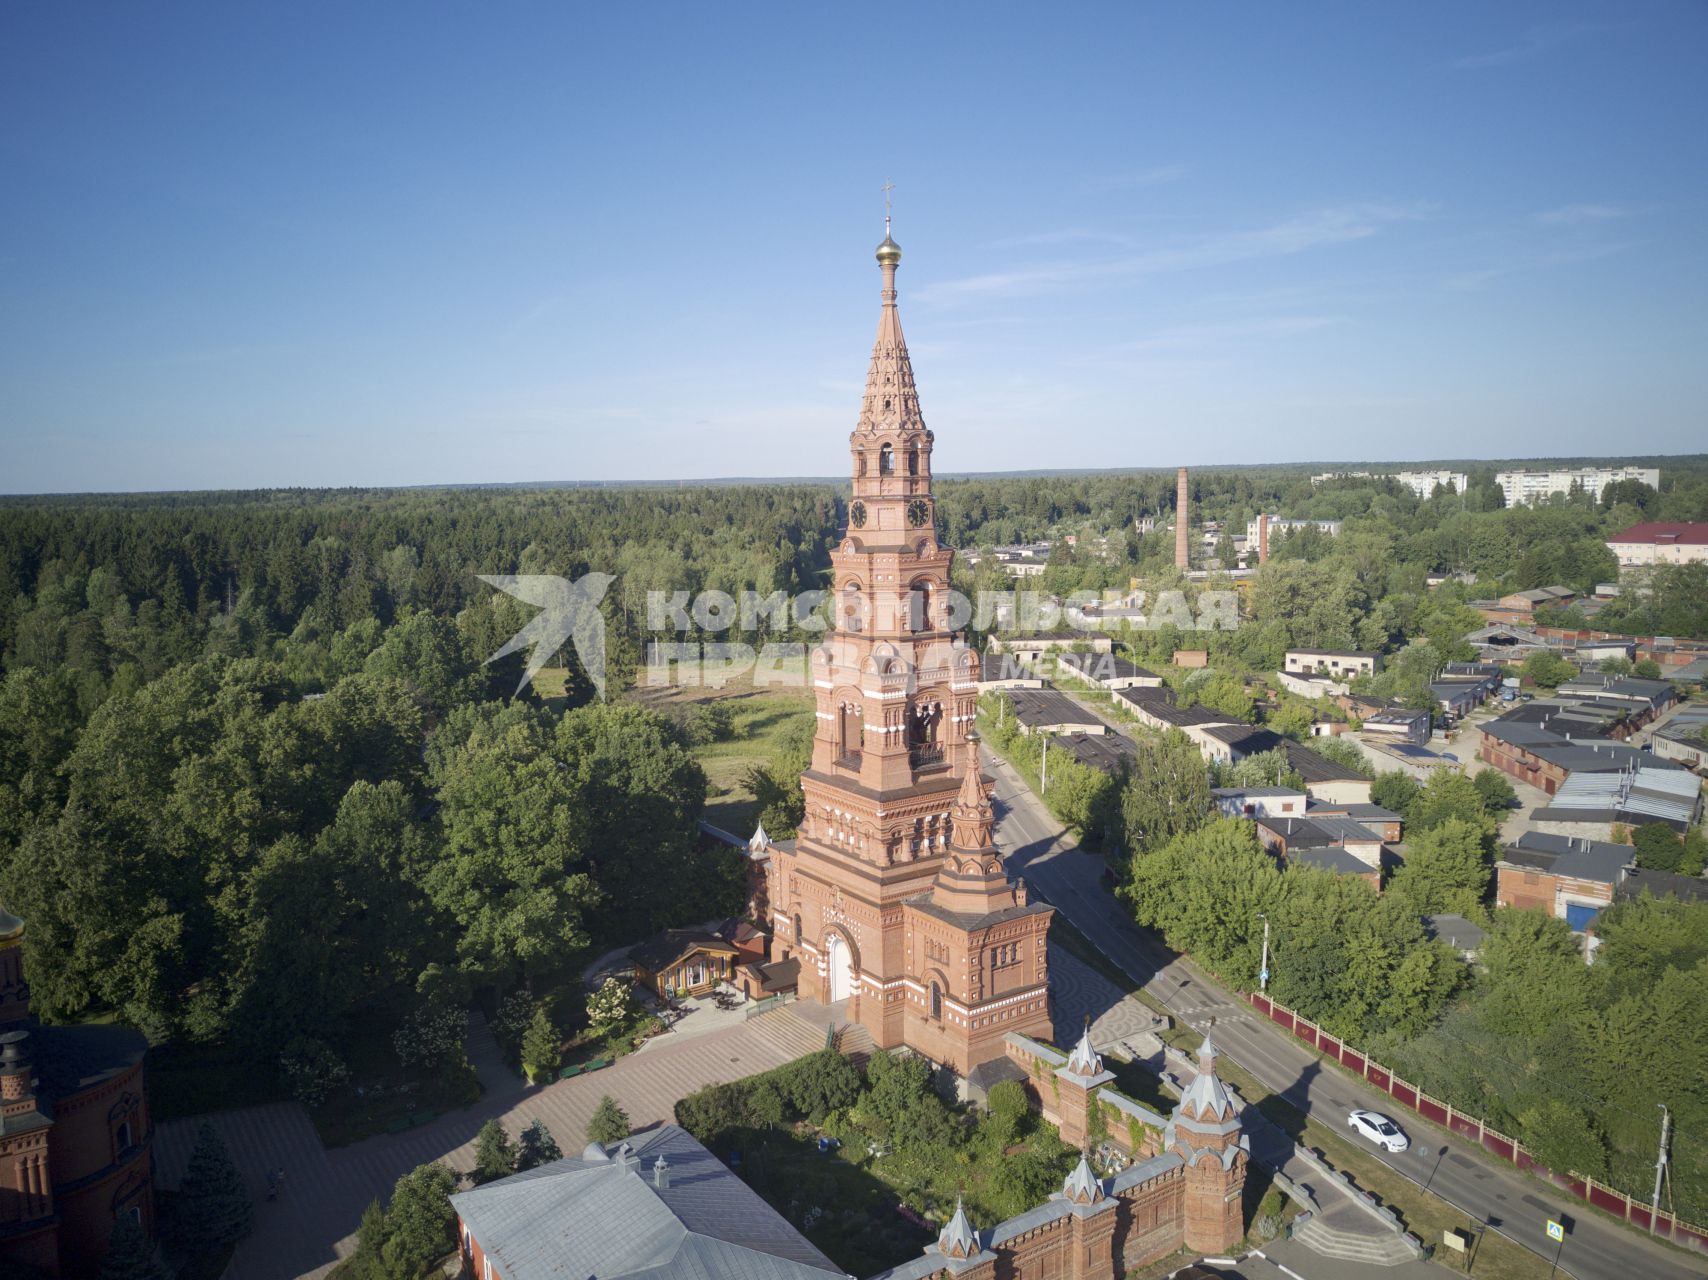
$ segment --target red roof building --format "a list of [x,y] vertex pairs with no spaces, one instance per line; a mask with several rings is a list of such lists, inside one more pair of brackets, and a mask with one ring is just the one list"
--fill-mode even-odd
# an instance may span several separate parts
[[1708,522],[1642,522],[1608,539],[1606,544],[1614,553],[1621,567],[1643,566],[1708,561]]

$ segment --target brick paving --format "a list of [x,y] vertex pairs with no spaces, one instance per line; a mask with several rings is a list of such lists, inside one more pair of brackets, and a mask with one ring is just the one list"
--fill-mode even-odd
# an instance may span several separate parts
[[[170,1189],[179,1184],[200,1120],[209,1120],[221,1134],[256,1201],[256,1230],[238,1249],[224,1280],[283,1280],[322,1275],[352,1248],[361,1213],[372,1199],[386,1197],[398,1177],[424,1162],[439,1160],[460,1171],[473,1167],[473,1139],[485,1120],[498,1117],[512,1135],[540,1118],[567,1154],[581,1149],[586,1125],[602,1095],[609,1093],[622,1105],[637,1128],[672,1118],[674,1102],[706,1084],[733,1080],[772,1068],[822,1046],[822,1033],[783,1008],[738,1026],[625,1056],[606,1070],[541,1087],[524,1086],[502,1063],[484,1023],[473,1026],[468,1049],[486,1090],[478,1104],[401,1134],[378,1136],[334,1151],[323,1148],[311,1122],[299,1104],[281,1103],[166,1122],[157,1127],[154,1150],[157,1185]],[[273,1202],[265,1201],[266,1171],[280,1168],[286,1172],[285,1191]]]

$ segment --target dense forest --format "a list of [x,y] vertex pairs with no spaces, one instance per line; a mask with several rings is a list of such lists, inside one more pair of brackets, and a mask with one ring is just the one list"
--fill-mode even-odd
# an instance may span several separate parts
[[[352,490],[0,500],[0,892],[27,922],[35,1006],[50,1019],[119,1015],[159,1038],[237,1044],[264,1061],[340,1054],[367,1026],[423,1026],[450,1008],[551,986],[603,947],[736,907],[740,888],[732,866],[695,860],[693,835],[706,790],[685,728],[630,702],[596,704],[570,653],[568,696],[549,705],[517,688],[523,655],[482,664],[533,612],[478,580],[481,573],[615,574],[604,602],[613,688],[621,688],[643,653],[648,590],[798,591],[825,586],[844,496],[831,485]],[[1272,670],[1288,644],[1378,646],[1393,651],[1396,695],[1454,656],[1477,619],[1465,599],[1556,581],[1584,590],[1616,575],[1602,539],[1638,518],[1708,519],[1708,469],[1698,459],[1666,469],[1659,492],[1638,484],[1509,512],[1482,471],[1467,490],[1421,499],[1385,480],[1337,480],[1314,488],[1302,468],[1202,471],[1193,477],[1194,517],[1242,525],[1257,510],[1344,520],[1339,537],[1285,536],[1252,584],[1243,626],[1198,637],[1236,665]],[[1138,535],[1135,517],[1170,514],[1172,474],[943,479],[939,533],[957,547],[1054,537],[1046,590],[1180,586],[1167,531]],[[1595,625],[1708,636],[1708,567],[1666,570],[1605,608]],[[1170,625],[1125,636],[1135,654],[1162,655],[1181,638]],[[987,557],[960,585],[1011,590],[1013,583]],[[1430,589],[1426,577],[1465,575]]]

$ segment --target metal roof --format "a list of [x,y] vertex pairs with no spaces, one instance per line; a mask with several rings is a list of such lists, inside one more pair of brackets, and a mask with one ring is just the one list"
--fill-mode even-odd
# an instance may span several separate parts
[[1548,807],[1555,810],[1611,810],[1634,817],[1689,824],[1694,821],[1700,801],[1700,781],[1692,774],[1682,769],[1643,765],[1629,771],[1573,774],[1562,783]]
[[1287,859],[1288,863],[1328,870],[1337,874],[1350,874],[1367,875],[1373,872],[1375,868],[1357,858],[1341,846],[1290,849]]
[[1449,913],[1424,916],[1425,933],[1428,937],[1446,942],[1462,951],[1469,951],[1480,947],[1487,937],[1486,931],[1461,915]]
[[1012,689],[1005,691],[1019,720],[1030,727],[1060,724],[1082,725],[1098,733],[1105,732],[1105,722],[1062,693],[1046,689]]
[[1531,832],[1521,837],[1502,860],[1514,865],[1531,868],[1562,877],[1617,885],[1635,858],[1635,850],[1630,846],[1586,839],[1553,836]]
[[[666,1125],[630,1139],[630,1150],[614,1149],[602,1160],[589,1151],[452,1196],[452,1206],[505,1280],[556,1280],[594,1276],[607,1280],[813,1280],[844,1273],[680,1126]],[[669,1172],[662,1186],[655,1182],[654,1165],[663,1156]]]

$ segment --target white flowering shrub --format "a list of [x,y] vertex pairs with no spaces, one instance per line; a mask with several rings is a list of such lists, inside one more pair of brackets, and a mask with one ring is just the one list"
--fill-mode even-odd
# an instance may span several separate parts
[[632,995],[630,986],[616,977],[609,977],[588,999],[586,1007],[591,1024],[595,1029],[603,1029],[620,1023],[628,1017],[632,1008]]
[[393,1035],[394,1049],[405,1066],[431,1066],[443,1061],[461,1048],[466,1030],[466,1013],[455,1006],[422,1008],[409,1015]]

